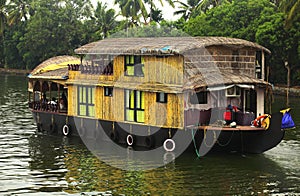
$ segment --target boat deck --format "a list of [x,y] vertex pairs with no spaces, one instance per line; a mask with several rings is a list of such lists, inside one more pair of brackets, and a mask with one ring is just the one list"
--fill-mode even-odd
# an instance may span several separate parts
[[235,128],[227,126],[210,126],[212,125],[206,126],[197,126],[191,125],[193,126],[188,126],[185,128],[189,129],[193,129],[210,131],[266,131],[266,129],[261,127],[260,128],[251,126],[241,126],[239,125],[236,127]]

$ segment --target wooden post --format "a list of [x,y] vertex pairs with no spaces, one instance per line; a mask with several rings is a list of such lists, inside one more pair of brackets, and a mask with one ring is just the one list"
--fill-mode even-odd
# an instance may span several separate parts
[[243,89],[242,93],[243,91],[243,113],[247,112],[246,111],[246,89]]
[[265,80],[265,55],[263,50],[261,53],[261,79]]
[[35,109],[36,102],[35,97],[35,91],[34,86],[35,88],[36,81],[33,80],[32,82],[33,88],[32,86],[33,92],[32,96],[33,100],[33,104],[32,109]]
[[39,80],[40,88],[40,109],[42,109],[42,104],[43,92],[41,91],[43,91],[42,87],[43,83],[40,81]]
[[58,88],[58,101],[57,105],[58,107],[58,111],[60,114],[60,84],[57,84]]
[[[273,96],[272,91],[270,88],[272,87],[267,87],[266,91],[267,103],[268,106],[267,111],[269,113],[271,113],[272,109]],[[266,81],[269,82],[270,70],[270,66],[267,66]]]
[[29,89],[28,91],[28,104],[29,108],[32,108],[31,95]]
[[52,93],[51,89],[52,85],[52,82],[48,82],[49,92],[49,100],[51,103],[52,99]]
[[30,87],[31,81],[29,81],[28,84],[28,103],[29,109],[31,106],[31,100]]
[[287,82],[286,97],[286,107],[289,107],[289,97],[290,83],[290,77],[291,67],[289,65],[287,61],[285,61],[285,67],[287,70]]

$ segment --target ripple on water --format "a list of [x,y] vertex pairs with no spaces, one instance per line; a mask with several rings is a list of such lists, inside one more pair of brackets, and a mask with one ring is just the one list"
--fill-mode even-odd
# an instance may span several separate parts
[[[0,195],[66,195],[70,194],[99,195],[209,195],[299,195],[300,191],[298,186],[300,181],[299,158],[300,151],[299,136],[300,130],[293,130],[289,132],[289,140],[285,140],[275,148],[261,155],[227,155],[223,156],[211,155],[197,159],[195,154],[184,156],[162,167],[147,171],[123,171],[110,166],[92,155],[76,138],[65,138],[36,135],[36,127],[27,105],[27,84],[23,78],[21,83],[10,82],[4,81],[0,76],[0,84],[4,85],[0,98]],[[113,157],[101,157],[107,161]],[[11,81],[19,81],[20,79],[11,78]]]
[[[277,147],[265,152],[265,156],[272,158],[275,161],[283,167],[287,169],[297,169],[298,172],[299,170],[299,176],[300,174],[300,166],[299,168],[300,162],[300,142],[296,140],[283,140]],[[287,158],[288,156],[288,160]]]

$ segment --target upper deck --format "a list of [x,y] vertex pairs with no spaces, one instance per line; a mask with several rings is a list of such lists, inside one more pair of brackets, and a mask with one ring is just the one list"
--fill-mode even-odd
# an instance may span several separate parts
[[[75,84],[83,81],[88,84],[97,82],[97,85],[109,86],[111,85],[124,88],[138,85],[143,90],[148,90],[172,92],[180,92],[184,89],[193,89],[195,85],[199,88],[221,84],[244,83],[263,83],[264,78],[264,53],[270,53],[269,50],[255,43],[244,40],[232,38],[218,37],[159,37],[155,38],[111,38],[87,44],[75,50],[76,53],[81,55],[81,65],[75,69],[70,69],[69,83]],[[237,80],[236,76],[240,76],[249,80]],[[254,79],[261,79],[260,81]]]

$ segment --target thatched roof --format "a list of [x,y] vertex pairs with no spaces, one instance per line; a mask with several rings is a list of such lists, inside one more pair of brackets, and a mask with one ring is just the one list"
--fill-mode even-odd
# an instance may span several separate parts
[[44,79],[51,80],[49,79],[56,80],[64,80],[68,79],[69,71],[68,72],[68,67],[64,67],[64,68],[57,69],[45,72],[38,73],[33,75],[29,75],[28,77],[32,79]]
[[240,39],[235,38],[219,37],[145,37],[143,38],[110,38],[87,44],[75,50],[76,54],[112,54],[116,55],[123,54],[142,54],[146,55],[152,54],[156,55],[163,54],[183,54],[190,50],[209,47],[210,46],[218,46],[222,45],[224,46],[237,48],[248,47],[254,48],[258,50],[262,50],[268,53],[271,53],[268,49],[258,44],[248,41]]
[[31,78],[38,78],[43,79],[41,78],[50,79],[67,79],[68,77],[68,64],[80,64],[80,59],[76,57],[64,55],[65,56],[59,56],[53,57],[43,62],[34,69],[28,77]]
[[221,71],[217,70],[206,70],[208,71],[203,71],[200,73],[194,75],[185,79],[186,80],[183,89],[185,90],[189,90],[206,87],[211,87],[223,85],[239,84],[256,85],[266,86],[270,84],[269,83],[261,79],[259,79],[240,74],[238,75],[231,72],[229,72],[222,70]]

